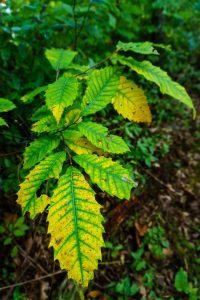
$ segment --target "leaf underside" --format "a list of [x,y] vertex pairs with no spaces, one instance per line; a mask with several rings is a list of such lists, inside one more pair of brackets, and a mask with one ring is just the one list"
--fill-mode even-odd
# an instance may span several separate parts
[[93,278],[93,271],[97,268],[98,260],[101,260],[101,248],[104,244],[102,237],[102,234],[104,230],[102,224],[103,218],[100,213],[100,206],[95,199],[95,193],[91,188],[80,171],[73,167],[69,167],[64,175],[60,177],[57,188],[54,191],[49,209],[48,220],[49,224],[48,231],[51,235],[50,246],[53,246],[54,250],[54,258],[59,260],[61,268],[68,270],[68,277],[77,281],[77,283],[85,287],[87,286],[89,281]]
[[121,76],[120,79],[120,83],[115,98],[113,98],[113,105],[116,111],[124,117],[131,121],[140,122],[147,122],[147,123],[151,122],[152,118],[150,110],[148,104],[146,96],[144,94],[143,90],[141,89],[132,82],[128,80],[123,76]]
[[135,184],[130,177],[128,170],[124,169],[121,165],[116,162],[112,161],[112,159],[99,156],[91,154],[81,154],[73,157],[74,161],[82,167],[83,167],[85,171],[90,177],[93,183],[95,183],[99,186],[102,191],[105,191],[112,196],[116,196],[121,199],[125,199],[129,200],[130,196],[130,192],[132,188]]

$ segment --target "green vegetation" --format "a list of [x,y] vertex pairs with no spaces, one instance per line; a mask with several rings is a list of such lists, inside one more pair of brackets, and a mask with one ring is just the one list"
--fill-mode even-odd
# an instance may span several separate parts
[[199,177],[199,97],[200,87],[199,83],[200,5],[198,0],[187,2],[182,0],[174,1],[156,0],[152,1],[98,0],[39,1],[35,0],[0,1],[0,77],[2,83],[0,87],[0,137],[1,141],[0,158],[1,177],[0,184],[0,237],[2,244],[0,259],[0,293],[7,299],[117,299],[158,300],[162,299],[199,300],[199,225],[198,221]]

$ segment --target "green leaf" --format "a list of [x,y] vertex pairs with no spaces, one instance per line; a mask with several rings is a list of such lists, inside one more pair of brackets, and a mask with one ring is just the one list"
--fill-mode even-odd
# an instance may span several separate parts
[[21,100],[25,103],[31,103],[34,99],[35,95],[36,96],[47,89],[47,86],[41,86],[43,87],[39,87],[23,96],[22,98],[21,96]]
[[73,102],[77,95],[78,87],[78,83],[76,78],[72,76],[66,74],[61,77],[55,82],[49,85],[45,95],[46,99],[46,103],[48,107],[52,112],[57,122],[58,124],[59,122],[61,117],[64,110],[64,109],[73,104]]
[[32,121],[38,121],[43,118],[47,116],[47,115],[51,115],[51,113],[47,106],[45,105],[43,105],[39,107],[33,114],[31,118]]
[[154,45],[153,43],[148,41],[144,42],[139,42],[133,43],[135,42],[124,43],[120,41],[119,41],[116,47],[118,51],[131,51],[142,54],[154,54],[158,55],[159,54],[155,48],[153,47]]
[[130,151],[129,148],[126,144],[121,137],[113,135],[108,135],[108,129],[105,127],[99,124],[92,122],[83,122],[78,125],[79,130],[82,134],[87,137],[87,138],[91,143],[97,147],[102,149],[106,152],[116,153],[116,154],[120,153],[124,153]]
[[11,110],[15,108],[16,107],[10,100],[2,98],[0,98],[0,112],[6,112]]
[[101,157],[103,156],[98,157],[97,155],[89,154],[81,154],[73,157],[74,161],[84,168],[85,172],[89,175],[93,183],[96,183],[100,187],[102,191],[105,191],[112,196],[116,196],[121,199],[130,199],[130,192],[132,188],[135,184],[130,177],[129,172],[116,162],[114,162],[109,158]]
[[57,147],[60,141],[60,140],[58,137],[54,136],[44,136],[30,143],[30,145],[25,149],[24,156],[24,167],[25,169],[29,169],[33,166],[40,161],[48,154],[54,149]]
[[193,109],[194,118],[196,116],[196,112],[192,101],[190,97],[187,93],[184,87],[182,87],[179,83],[175,82],[171,79],[167,73],[158,67],[153,65],[152,63],[148,61],[144,61],[140,62],[136,60],[131,57],[127,57],[116,55],[117,56],[113,57],[113,62],[119,61],[122,64],[128,66],[133,70],[139,74],[143,75],[146,79],[155,83],[160,87],[160,91],[164,94],[167,94],[176,99],[180,101],[189,107]]
[[81,132],[74,130],[69,130],[71,129],[64,131],[63,134],[65,140],[77,140],[81,138],[83,136]]
[[82,115],[85,116],[96,112],[104,108],[107,104],[111,103],[112,99],[115,95],[118,87],[119,79],[114,68],[112,67],[107,67],[102,69],[93,71],[88,80],[88,86],[86,90],[85,94],[83,98],[82,109]]
[[66,158],[65,152],[58,152],[47,157],[32,169],[26,177],[25,181],[20,184],[20,189],[18,192],[18,197],[17,201],[22,207],[22,213],[25,214],[25,212],[30,212],[31,218],[34,218],[38,213],[42,212],[48,203],[48,197],[45,195],[38,198],[37,197],[36,193],[39,188],[44,181],[50,179],[48,178],[53,178],[58,179],[60,172],[61,172],[63,163]]
[[182,268],[176,273],[175,280],[175,287],[178,292],[181,292],[188,293],[189,289],[188,275],[186,271],[182,270],[184,269]]
[[69,65],[73,60],[77,53],[71,50],[58,49],[52,48],[53,49],[48,49],[45,51],[45,55],[47,59],[48,59],[52,66],[56,71],[67,68]]
[[100,213],[100,206],[95,199],[95,193],[91,188],[80,171],[73,167],[69,167],[64,175],[60,177],[57,188],[54,191],[49,209],[48,219],[49,225],[48,231],[51,235],[51,239],[50,246],[53,246],[54,250],[54,257],[59,260],[61,268],[68,270],[68,278],[71,278],[77,281],[77,283],[85,287],[87,286],[89,281],[93,278],[93,271],[97,268],[98,260],[101,260],[101,248],[104,244],[102,237],[102,234],[104,230],[102,224],[103,218]]
[[32,131],[40,133],[45,132],[50,132],[56,130],[57,126],[55,119],[53,116],[54,115],[47,115],[47,116],[42,118],[38,121],[32,125]]
[[0,126],[8,126],[7,122],[1,117],[0,118]]

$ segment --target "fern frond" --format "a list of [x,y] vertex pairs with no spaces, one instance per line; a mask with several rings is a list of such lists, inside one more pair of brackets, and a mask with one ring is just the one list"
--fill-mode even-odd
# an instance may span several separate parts
[[113,62],[118,61],[122,64],[128,66],[133,70],[139,74],[143,75],[146,79],[155,83],[159,86],[160,90],[163,94],[167,94],[176,99],[180,101],[189,107],[193,109],[194,118],[196,114],[196,112],[193,103],[190,97],[187,93],[184,87],[179,84],[180,83],[175,82],[171,79],[167,73],[158,67],[153,65],[152,63],[148,61],[144,61],[140,62],[136,60],[131,57],[126,57],[118,55],[117,54],[114,58],[113,56]]
[[120,79],[120,83],[116,95],[113,99],[113,105],[117,112],[123,116],[125,118],[129,119],[130,121],[141,122],[151,122],[152,118],[151,114],[146,97],[144,94],[143,90],[138,87],[132,82],[128,80],[123,76],[121,76]]
[[80,171],[73,167],[69,167],[66,172],[66,174],[60,177],[57,188],[54,191],[49,209],[48,219],[49,225],[48,231],[51,235],[51,239],[50,246],[53,246],[54,250],[54,257],[59,260],[61,268],[68,270],[68,277],[77,281],[77,283],[85,287],[87,286],[89,281],[93,278],[93,271],[97,268],[98,260],[101,260],[101,248],[104,244],[102,237],[102,234],[104,230],[102,224],[103,218],[100,213],[100,206],[95,199],[95,193],[91,188]]
[[24,166],[23,164],[24,169],[29,169],[44,158],[45,156],[57,147],[60,141],[60,140],[58,137],[54,136],[44,136],[30,143],[30,145],[25,149],[24,156]]
[[48,107],[52,112],[57,122],[58,124],[59,122],[62,114],[64,110],[64,109],[73,104],[73,102],[77,95],[78,87],[77,79],[74,77],[66,74],[61,77],[55,82],[49,85],[45,95],[46,99],[46,103]]
[[48,49],[45,51],[45,55],[47,59],[48,59],[52,66],[56,71],[67,68],[69,65],[73,60],[77,53],[71,50],[58,49],[52,48],[53,49]]
[[112,162],[111,158],[107,158],[91,154],[81,154],[73,157],[74,161],[84,168],[85,172],[89,175],[93,183],[96,183],[100,187],[102,191],[105,191],[112,196],[116,196],[121,199],[130,199],[130,192],[132,188],[135,184],[130,177],[128,170],[124,169],[121,165],[116,162]]
[[32,219],[42,210],[41,205],[43,208],[44,198],[39,198],[37,199],[36,193],[39,188],[44,181],[50,178],[54,178],[58,179],[60,173],[62,169],[62,166],[66,156],[64,152],[58,152],[47,157],[32,169],[26,178],[24,182],[20,184],[20,189],[18,192],[18,197],[17,201],[22,207],[22,213],[25,214],[25,212],[29,212]]
[[11,110],[15,108],[16,106],[9,100],[4,98],[0,98],[0,112],[6,112]]
[[119,81],[119,79],[114,68],[112,67],[105,67],[105,68],[98,70],[93,71],[89,77],[88,82],[88,86],[86,90],[85,94],[83,98],[82,109],[82,115],[85,116],[96,112],[102,109],[108,104],[111,102],[116,93]]
[[129,148],[123,140],[122,138],[115,135],[108,135],[108,129],[105,127],[101,125],[94,122],[83,122],[78,125],[79,130],[82,134],[87,137],[87,138],[91,143],[97,147],[102,149],[106,152],[116,153],[116,154],[120,153],[124,153],[130,151]]

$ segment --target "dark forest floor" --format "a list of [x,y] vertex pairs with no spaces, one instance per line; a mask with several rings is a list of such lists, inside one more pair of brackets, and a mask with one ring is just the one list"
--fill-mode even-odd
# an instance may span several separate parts
[[[199,273],[199,263],[198,256],[200,249],[198,245],[200,241],[200,222],[199,218],[200,204],[200,138],[198,129],[181,130],[181,125],[178,131],[171,130],[173,142],[169,154],[149,170],[144,170],[148,178],[144,191],[138,196],[133,196],[130,201],[115,203],[115,199],[104,198],[104,194],[100,195],[105,203],[103,212],[107,219],[105,239],[110,242],[109,249],[103,249],[103,261],[99,266],[99,270],[95,272],[95,279],[91,282],[88,291],[78,290],[66,277],[66,273],[57,274],[53,276],[29,283],[21,287],[8,289],[2,292],[0,299],[79,299],[85,295],[85,299],[142,299],[168,299],[172,296],[176,299],[190,299],[185,294],[176,292],[174,285],[175,274],[181,267],[188,272],[189,280],[195,286],[197,277]],[[54,263],[52,251],[48,249],[48,239],[45,234],[46,226],[45,220],[46,216],[38,217],[34,224],[27,220],[31,228],[26,236],[14,241],[19,247],[19,254],[12,260],[5,247],[1,251],[0,258],[7,269],[8,275],[1,279],[1,286],[38,278],[47,274],[59,271],[58,262]],[[1,214],[7,221],[12,222],[16,221],[18,209],[13,203],[15,199],[6,200],[7,204],[1,207]],[[147,233],[150,228],[164,228],[164,235],[161,231],[159,237],[154,236],[148,237]],[[133,296],[129,290],[129,283],[139,285],[139,291]],[[149,250],[154,239],[162,244],[159,249],[153,251]],[[144,251],[138,261],[139,267],[133,257],[141,247]],[[146,272],[149,279],[149,284],[143,284]],[[161,249],[162,258],[155,253]],[[152,296],[155,292],[157,296]]]

